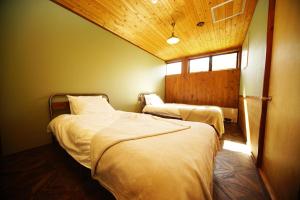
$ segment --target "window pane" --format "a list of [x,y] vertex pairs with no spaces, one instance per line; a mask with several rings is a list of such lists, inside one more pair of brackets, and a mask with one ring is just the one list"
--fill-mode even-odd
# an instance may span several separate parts
[[237,64],[237,53],[230,53],[232,54],[227,54],[215,56],[212,57],[212,68],[213,72],[215,70],[234,69],[235,69]]
[[191,73],[196,72],[209,71],[209,57],[205,57],[205,58],[194,59],[189,61],[189,72]]
[[173,63],[167,64],[167,73],[165,74],[170,75],[177,74],[181,74],[182,63],[180,62],[175,62],[177,63]]

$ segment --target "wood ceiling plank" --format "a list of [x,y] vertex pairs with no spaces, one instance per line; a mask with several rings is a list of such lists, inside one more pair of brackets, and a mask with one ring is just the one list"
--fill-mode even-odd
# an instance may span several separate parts
[[[172,59],[225,49],[234,48],[242,45],[256,5],[256,0],[247,0],[244,14],[232,18],[221,22],[213,23],[211,13],[211,7],[224,2],[226,0],[158,0],[158,4],[152,4],[150,0],[67,0],[52,0],[55,2],[99,25],[141,48],[164,60],[172,60]],[[239,11],[242,5],[242,0],[235,0],[223,8],[218,8],[217,15],[224,17],[229,16]],[[172,30],[171,22],[176,20],[175,33],[181,40],[177,45],[170,45],[166,43],[167,38],[171,36]],[[205,24],[202,28],[195,25],[200,21],[204,21]]]

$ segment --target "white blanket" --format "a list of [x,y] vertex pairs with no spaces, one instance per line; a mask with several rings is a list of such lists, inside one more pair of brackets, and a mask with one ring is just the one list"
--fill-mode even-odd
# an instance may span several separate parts
[[146,113],[163,116],[169,117],[178,118],[188,121],[196,121],[206,123],[213,126],[217,131],[220,137],[221,137],[225,130],[224,129],[224,120],[223,113],[221,108],[217,106],[208,106],[192,105],[184,104],[168,103],[164,103],[166,104],[156,105],[147,105],[143,108],[143,112]]
[[61,115],[55,118],[49,123],[48,128],[48,132],[52,132],[56,138],[58,142],[74,159],[87,168],[91,168],[90,150],[90,146],[92,138],[95,134],[104,128],[108,126],[118,119],[120,115],[119,111],[114,113],[103,115],[96,115],[98,114],[90,115],[75,115],[67,114]]
[[[84,166],[91,167],[92,171],[92,176],[96,179],[114,195],[118,199],[141,199],[145,200],[149,199],[172,199],[176,200],[201,199],[212,199],[212,192],[213,170],[214,157],[219,146],[217,135],[214,129],[207,124],[157,118],[150,115],[122,112],[118,111],[108,116],[86,115],[79,116],[63,115],[53,120],[49,125],[49,129],[54,132],[60,144],[79,162],[81,162],[80,158],[82,149],[81,144],[85,144],[83,150],[86,158],[86,152],[90,152],[89,164],[87,158]],[[84,143],[79,142],[83,139]]]

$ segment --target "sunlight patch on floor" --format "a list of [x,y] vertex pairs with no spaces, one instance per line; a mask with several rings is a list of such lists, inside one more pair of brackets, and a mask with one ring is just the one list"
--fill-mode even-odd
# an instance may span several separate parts
[[249,146],[245,144],[240,143],[231,141],[229,140],[224,140],[223,145],[223,149],[230,150],[228,151],[233,151],[243,153],[249,155],[251,155],[251,151]]

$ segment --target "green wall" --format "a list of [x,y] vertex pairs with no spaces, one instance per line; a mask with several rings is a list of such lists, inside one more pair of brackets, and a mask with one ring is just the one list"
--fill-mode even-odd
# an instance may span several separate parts
[[246,68],[241,67],[241,72],[240,93],[241,95],[256,96],[261,96],[262,94],[264,74],[266,54],[266,45],[267,29],[268,7],[268,0],[259,0],[257,3],[256,8],[249,27],[246,38],[243,45],[243,53],[247,48],[247,39],[248,41],[248,62]]
[[164,85],[165,63],[161,60],[125,41],[103,29],[91,23],[50,1],[46,0],[29,0],[25,1],[11,0],[1,1],[1,55],[0,92],[1,96],[0,105],[2,151],[4,155],[45,144],[50,142],[50,135],[46,133],[46,127],[49,121],[47,103],[49,95],[60,92],[103,92],[108,94],[112,105],[117,109],[128,111],[139,111],[137,100],[138,93],[145,91],[155,91],[162,96],[164,95]]

